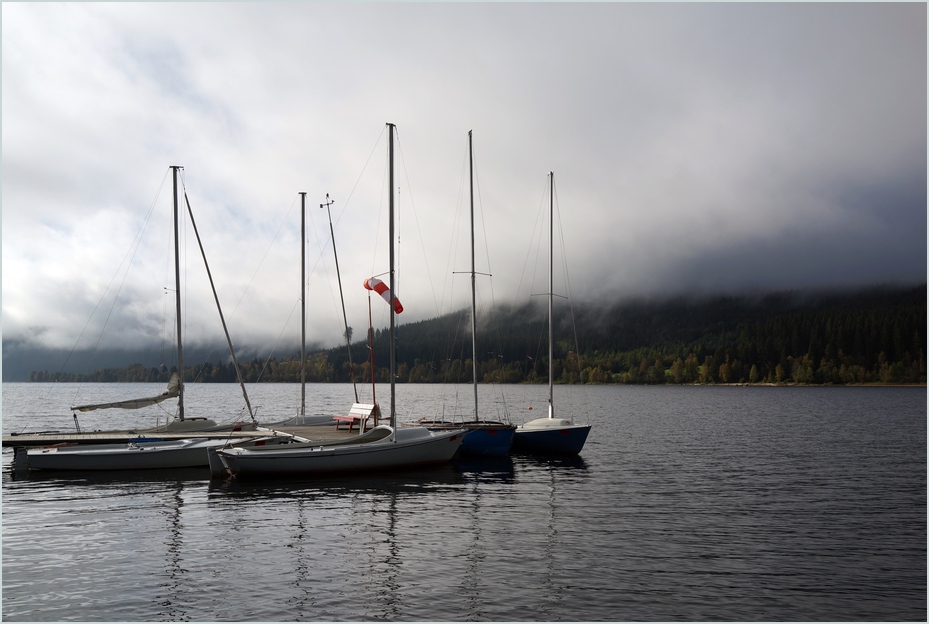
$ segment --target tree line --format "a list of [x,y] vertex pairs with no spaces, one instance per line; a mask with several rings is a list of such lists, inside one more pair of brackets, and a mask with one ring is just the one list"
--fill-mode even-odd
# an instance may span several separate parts
[[[776,293],[758,297],[738,296],[626,302],[606,307],[577,306],[573,317],[568,306],[560,307],[554,320],[556,341],[552,366],[557,383],[612,384],[775,383],[822,384],[926,384],[926,286],[911,288],[885,288],[853,293],[812,295],[808,293]],[[477,380],[489,383],[539,383],[548,381],[548,322],[540,306],[529,305],[496,309],[478,320]],[[461,311],[397,328],[397,382],[402,383],[471,383],[472,365],[469,311]],[[376,330],[371,349],[365,340],[351,346],[351,365],[346,347],[319,350],[307,356],[306,381],[312,382],[370,382],[373,369],[377,382],[389,381],[387,330]],[[134,381],[167,382],[173,369],[134,366],[102,369],[83,375],[33,371],[29,381]],[[239,363],[245,382],[300,382],[301,375],[299,355]],[[206,362],[190,367],[185,375],[188,382],[234,382],[238,380],[231,362]]]

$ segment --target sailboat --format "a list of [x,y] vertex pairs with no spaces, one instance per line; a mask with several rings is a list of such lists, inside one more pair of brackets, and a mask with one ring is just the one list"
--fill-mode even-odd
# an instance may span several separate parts
[[553,300],[554,294],[553,279],[554,181],[554,173],[550,172],[550,261],[548,303],[549,345],[548,354],[549,363],[548,404],[548,417],[535,419],[517,427],[514,440],[513,450],[517,452],[529,452],[559,454],[577,454],[582,450],[592,426],[573,424],[569,418],[555,418],[553,398],[554,375],[553,356]]
[[461,448],[462,454],[485,456],[504,456],[508,455],[513,443],[516,426],[510,423],[480,419],[478,405],[477,355],[476,336],[477,332],[476,315],[476,282],[475,259],[474,206],[472,131],[468,132],[469,147],[470,222],[471,228],[471,299],[472,375],[474,402],[474,419],[470,421],[456,422],[434,419],[420,419],[419,424],[433,430],[441,430],[464,428],[468,431]]
[[154,428],[135,430],[139,433],[151,434],[160,433],[227,431],[248,429],[255,430],[259,424],[255,419],[228,331],[209,268],[190,205],[185,193],[185,200],[211,285],[239,383],[251,418],[250,422],[218,423],[206,417],[188,417],[185,413],[184,393],[185,389],[184,376],[181,304],[180,263],[179,242],[178,171],[184,167],[171,166],[173,174],[173,207],[175,283],[176,330],[177,340],[177,372],[173,374],[165,392],[155,397],[107,403],[76,406],[71,407],[73,412],[84,412],[101,409],[119,408],[124,409],[136,409],[152,405],[173,397],[178,399],[176,419]]
[[[217,425],[215,421],[205,418],[186,418],[184,408],[184,377],[181,315],[178,220],[178,194],[177,177],[180,166],[172,166],[174,189],[174,234],[176,297],[178,371],[172,377],[165,392],[153,397],[71,407],[75,412],[117,408],[124,409],[138,409],[176,397],[178,414],[176,419],[162,427],[135,431],[136,435],[126,443],[88,444],[67,444],[34,448],[20,446],[15,449],[14,466],[16,470],[117,470],[183,468],[209,465],[208,450],[227,444],[226,434],[219,439],[204,438],[163,440],[151,436],[164,433],[214,432],[218,435],[245,428],[258,429],[254,418],[222,312],[220,307],[220,315],[252,422]],[[270,437],[261,439],[262,444],[269,440],[287,440],[293,437],[269,431]],[[188,201],[187,205],[195,233],[196,227]],[[214,286],[213,293],[219,308],[218,299]],[[207,265],[207,270],[212,286],[212,277]]]
[[209,465],[208,450],[225,445],[226,439],[209,439],[152,440],[148,437],[137,441],[133,440],[125,444],[86,444],[32,448],[16,448],[17,455],[14,464],[26,461],[25,466],[17,465],[17,470],[55,470],[70,471],[158,469],[203,467]]
[[394,168],[393,145],[395,125],[388,123],[389,197],[390,276],[389,286],[380,293],[390,303],[390,425],[379,425],[360,435],[335,442],[298,443],[273,447],[243,447],[219,449],[215,452],[231,476],[243,476],[286,473],[308,475],[383,469],[445,463],[453,458],[461,446],[465,431],[460,429],[434,432],[422,427],[397,427],[395,399],[396,367],[395,336],[395,316],[397,307],[394,263]]

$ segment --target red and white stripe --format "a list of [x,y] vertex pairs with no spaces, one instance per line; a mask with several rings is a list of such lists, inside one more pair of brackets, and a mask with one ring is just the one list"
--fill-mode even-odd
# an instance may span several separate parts
[[[375,291],[380,295],[389,303],[391,299],[391,292],[388,286],[382,281],[373,277],[365,280],[363,285],[366,289]],[[394,297],[394,309],[395,313],[399,314],[404,310],[398,298]]]

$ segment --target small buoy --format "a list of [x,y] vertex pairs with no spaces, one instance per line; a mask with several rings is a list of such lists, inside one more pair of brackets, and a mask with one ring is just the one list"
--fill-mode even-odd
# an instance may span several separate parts
[[533,410],[533,408],[534,407],[530,406],[526,409],[531,410]]

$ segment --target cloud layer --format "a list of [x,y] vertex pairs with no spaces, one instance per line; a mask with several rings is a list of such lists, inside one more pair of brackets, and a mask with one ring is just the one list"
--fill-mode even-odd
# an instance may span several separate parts
[[[299,336],[299,191],[308,192],[309,339],[335,345],[342,331],[328,222],[319,206],[330,193],[350,326],[368,326],[363,278],[387,270],[385,121],[398,124],[400,291],[410,321],[466,305],[468,264],[467,131],[474,130],[478,255],[482,303],[516,303],[546,289],[548,172],[554,170],[558,219],[556,267],[564,248],[575,298],[589,300],[646,294],[844,286],[926,280],[926,8],[924,4],[357,4],[353,3],[57,4],[5,3],[2,8],[3,186],[3,339],[70,349],[84,329],[81,347],[100,345],[159,343],[173,338],[171,293],[169,165],[179,164],[234,339],[244,346],[293,345]],[[222,336],[192,234],[186,234],[185,340],[213,342]],[[137,249],[132,245],[151,208],[152,216]],[[116,269],[131,256],[129,274]]]

